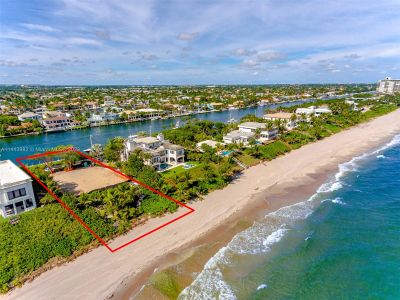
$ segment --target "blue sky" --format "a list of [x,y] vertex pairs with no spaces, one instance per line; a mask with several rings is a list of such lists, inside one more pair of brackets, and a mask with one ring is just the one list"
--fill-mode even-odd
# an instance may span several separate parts
[[249,0],[203,1],[177,0],[144,0],[140,1],[120,0],[0,0],[0,83],[64,84],[224,84],[366,82],[374,82],[385,76],[400,77],[400,0],[391,0]]

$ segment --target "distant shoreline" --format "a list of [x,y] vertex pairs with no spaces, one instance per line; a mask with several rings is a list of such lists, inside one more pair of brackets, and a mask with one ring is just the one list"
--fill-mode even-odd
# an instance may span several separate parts
[[[182,117],[191,116],[216,112],[223,112],[229,110],[229,108],[225,108],[221,109],[216,109],[198,112],[191,112],[177,115],[165,116],[161,117],[136,119],[134,120],[116,121],[108,123],[105,123],[94,126],[86,125],[88,126],[77,126],[75,127],[57,131],[45,131],[45,130],[38,132],[22,133],[13,135],[1,136],[0,135],[0,139],[7,139],[15,137],[48,134],[54,134],[67,131],[86,129],[117,125],[134,123],[146,121],[158,120],[162,120],[173,119]],[[299,101],[304,103],[306,102],[322,100],[328,100],[341,99],[341,94],[326,98],[305,98],[290,100],[285,100],[273,102],[269,102],[268,104],[260,105],[251,105],[243,107],[238,107],[235,109],[244,109],[262,106],[290,103]]]
[[[212,233],[222,228],[229,233],[230,224],[234,224],[244,218],[253,219],[253,213],[271,211],[302,200],[337,169],[338,164],[347,161],[351,158],[388,141],[392,136],[400,131],[400,109],[388,114],[343,131],[319,141],[306,145],[283,156],[247,169],[240,177],[223,189],[215,191],[206,196],[204,200],[192,204],[196,212],[187,217],[166,227],[161,231],[115,253],[111,253],[103,247],[95,249],[71,262],[48,271],[32,281],[4,296],[0,299],[46,299],[50,298],[65,299],[99,299],[110,298],[113,294],[115,299],[131,293],[147,280],[156,266],[162,265],[168,255],[175,253],[183,255],[199,243],[209,241]],[[145,224],[114,240],[110,244],[118,244],[173,218],[182,212],[150,220]]]

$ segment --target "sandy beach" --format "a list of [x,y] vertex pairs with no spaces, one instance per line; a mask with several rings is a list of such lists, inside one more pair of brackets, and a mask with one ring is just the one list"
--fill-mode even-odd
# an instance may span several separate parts
[[[389,141],[395,134],[400,133],[400,109],[389,114],[339,133],[318,142],[310,144],[272,161],[263,163],[245,170],[241,176],[225,188],[211,193],[204,200],[190,204],[196,212],[112,254],[103,246],[79,257],[74,261],[48,271],[22,287],[0,297],[0,299],[120,299],[123,291],[136,282],[138,286],[144,282],[158,264],[169,254],[174,253],[183,255],[201,240],[206,240],[207,236],[227,228],[230,223],[253,208],[262,207],[263,211],[274,210],[294,202],[302,200],[306,194],[310,193],[331,174],[337,170],[338,164]],[[114,248],[182,214],[184,209],[175,213],[161,218],[153,219],[111,242],[110,246]],[[283,201],[276,195],[287,195]],[[259,199],[269,199],[263,202]]]

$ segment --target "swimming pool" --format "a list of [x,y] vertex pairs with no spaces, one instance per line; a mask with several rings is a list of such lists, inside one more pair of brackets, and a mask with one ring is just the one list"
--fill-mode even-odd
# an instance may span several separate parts
[[228,156],[234,152],[233,150],[225,150],[223,151],[222,151],[220,155],[223,156]]
[[165,163],[161,163],[163,164],[160,164],[159,169],[162,171],[168,169],[171,165]]

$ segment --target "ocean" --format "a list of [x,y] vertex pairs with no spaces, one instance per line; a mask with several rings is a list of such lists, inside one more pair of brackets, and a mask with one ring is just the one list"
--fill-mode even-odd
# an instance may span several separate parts
[[[349,162],[339,165],[339,171],[324,184],[307,200],[269,213],[246,229],[236,234],[228,244],[217,251],[205,264],[200,272],[185,273],[177,267],[171,268],[160,277],[162,284],[157,284],[157,280],[153,280],[152,288],[154,299],[260,299],[400,299],[400,134],[384,147],[354,158]],[[144,298],[143,291],[150,295],[149,288],[145,287],[138,299]]]

